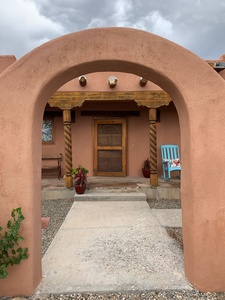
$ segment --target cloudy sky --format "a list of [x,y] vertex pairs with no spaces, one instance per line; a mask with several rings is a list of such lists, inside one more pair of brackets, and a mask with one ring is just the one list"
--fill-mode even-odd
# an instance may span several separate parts
[[190,50],[199,56],[204,59],[218,59],[225,51],[225,0],[0,0],[0,55],[13,54],[19,58],[36,47],[52,39],[68,33],[74,32],[89,28],[100,27],[109,27],[114,26],[135,28],[154,33],[172,41]]

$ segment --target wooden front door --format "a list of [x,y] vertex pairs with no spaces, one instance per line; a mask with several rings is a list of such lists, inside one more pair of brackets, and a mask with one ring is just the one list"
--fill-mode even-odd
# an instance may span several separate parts
[[126,176],[126,119],[116,119],[114,120],[95,120],[94,125],[94,176]]

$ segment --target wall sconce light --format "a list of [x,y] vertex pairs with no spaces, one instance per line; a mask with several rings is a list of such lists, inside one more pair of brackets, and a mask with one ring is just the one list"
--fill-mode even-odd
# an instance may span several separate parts
[[114,76],[110,76],[108,80],[108,83],[110,88],[114,88],[116,86],[118,79]]
[[83,75],[79,77],[79,82],[81,86],[86,86],[87,82],[86,76]]
[[139,85],[143,87],[144,86],[147,84],[148,80],[142,77],[140,77]]

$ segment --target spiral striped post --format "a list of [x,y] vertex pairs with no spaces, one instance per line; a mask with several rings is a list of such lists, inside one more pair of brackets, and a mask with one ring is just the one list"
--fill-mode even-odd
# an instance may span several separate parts
[[158,185],[157,165],[157,135],[156,126],[157,112],[156,108],[150,108],[149,111],[149,131],[150,137],[149,141],[150,141],[149,147],[150,167],[150,185],[153,187],[157,187]]
[[73,186],[72,169],[72,145],[71,126],[71,111],[70,109],[66,109],[64,110],[63,111],[63,117],[64,129],[64,133],[65,153],[65,161],[66,173],[65,184],[66,188],[70,188]]

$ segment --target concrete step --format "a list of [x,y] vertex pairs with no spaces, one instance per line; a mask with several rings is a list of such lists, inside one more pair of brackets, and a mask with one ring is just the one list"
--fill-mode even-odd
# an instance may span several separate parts
[[129,190],[125,191],[116,189],[96,189],[98,190],[92,189],[88,190],[86,190],[85,193],[80,195],[75,193],[74,198],[75,201],[146,201],[146,194],[138,191]]
[[62,188],[53,188],[51,189],[45,189],[41,191],[41,194],[42,200],[51,200],[60,199],[69,198],[73,198],[75,192],[74,188],[70,189]]
[[[89,192],[96,193],[111,193],[128,194],[135,193],[135,197],[138,192],[146,195],[147,199],[180,199],[180,189],[178,188],[164,188],[160,187],[156,188],[149,188],[141,187],[138,189],[132,189],[128,188],[120,189],[114,188],[116,189],[93,189],[87,190],[85,191],[85,195],[89,194]],[[42,196],[42,200],[50,200],[68,198],[73,198],[75,193],[75,192],[74,188],[70,189],[62,188],[53,188],[51,189],[46,189],[41,191]]]

